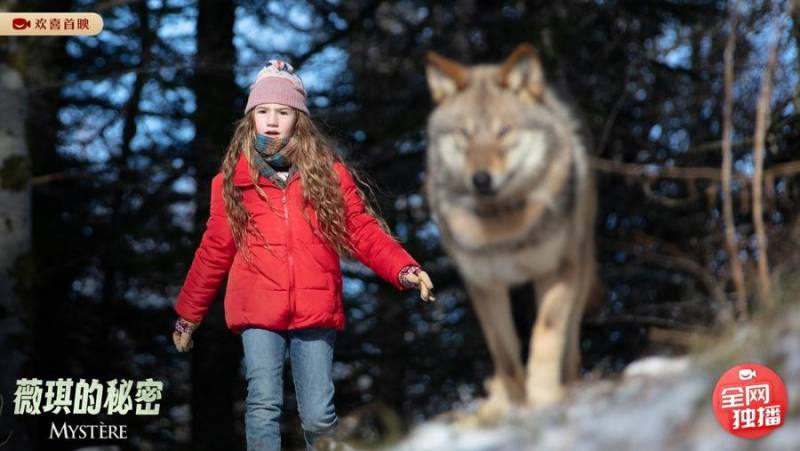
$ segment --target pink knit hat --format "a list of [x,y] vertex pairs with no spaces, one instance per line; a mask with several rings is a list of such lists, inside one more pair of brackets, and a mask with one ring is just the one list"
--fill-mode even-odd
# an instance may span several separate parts
[[256,80],[250,87],[250,92],[245,110],[245,114],[258,105],[266,103],[276,103],[289,106],[310,114],[306,104],[306,92],[302,81],[299,76],[294,73],[294,69],[289,63],[282,60],[270,59],[265,67],[261,69],[257,75]]

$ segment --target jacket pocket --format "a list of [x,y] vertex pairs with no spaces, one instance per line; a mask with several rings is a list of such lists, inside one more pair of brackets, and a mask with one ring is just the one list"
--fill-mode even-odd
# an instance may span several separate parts
[[338,272],[340,267],[339,258],[338,253],[325,243],[311,243],[308,247],[309,253],[320,270],[323,271],[334,273]]
[[267,249],[259,249],[251,247],[251,262],[249,263],[240,255],[237,256],[233,263],[229,277],[229,283],[234,283],[234,289],[247,289],[256,283],[267,288],[275,290],[286,289],[288,284],[281,284],[283,266],[276,264],[269,264],[268,262],[274,261]]
[[310,243],[302,243],[302,247],[298,244],[293,254],[295,266],[295,280],[297,288],[316,290],[326,290],[331,291],[335,288],[331,283],[330,273],[336,270],[327,259],[318,245]]

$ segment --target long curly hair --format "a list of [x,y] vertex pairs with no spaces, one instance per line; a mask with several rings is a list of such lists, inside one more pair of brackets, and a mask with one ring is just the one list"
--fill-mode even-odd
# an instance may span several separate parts
[[[367,212],[375,218],[383,231],[395,238],[386,222],[375,210],[358,185],[362,184],[374,195],[372,187],[353,168],[349,167],[335,150],[331,139],[321,132],[307,114],[295,109],[297,117],[293,133],[283,154],[292,161],[300,175],[303,194],[303,216],[310,225],[307,209],[311,207],[316,213],[323,239],[335,248],[339,255],[350,259],[354,257],[353,244],[347,231],[344,198],[340,189],[339,178],[333,167],[335,161],[342,163],[357,183],[357,192],[363,203]],[[251,109],[246,115],[236,122],[233,136],[226,149],[220,169],[223,175],[223,197],[227,219],[237,248],[247,262],[251,262],[250,240],[256,237],[272,252],[267,240],[255,224],[250,213],[243,205],[242,188],[233,184],[234,167],[243,152],[248,162],[250,178],[261,199],[269,204],[269,198],[257,183],[259,173],[253,161],[256,153],[254,146],[256,129],[254,119],[255,109]]]

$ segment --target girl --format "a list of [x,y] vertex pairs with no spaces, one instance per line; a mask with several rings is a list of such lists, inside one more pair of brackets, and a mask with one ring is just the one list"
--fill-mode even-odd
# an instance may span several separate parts
[[352,173],[310,119],[303,84],[289,63],[271,59],[251,86],[244,117],[238,121],[218,174],[211,181],[210,218],[174,308],[178,315],[172,340],[181,353],[193,347],[192,332],[200,323],[227,273],[228,279],[224,304],[226,325],[242,338],[247,386],[245,425],[248,450],[280,450],[279,422],[282,408],[284,358],[288,351],[307,450],[312,448],[318,436],[331,435],[337,423],[333,402],[332,358],[335,333],[344,329],[345,319],[342,302],[342,280],[339,255],[356,257],[399,290],[418,288],[423,302],[434,301],[432,281],[415,260],[394,240],[385,222],[377,217],[354,182]]

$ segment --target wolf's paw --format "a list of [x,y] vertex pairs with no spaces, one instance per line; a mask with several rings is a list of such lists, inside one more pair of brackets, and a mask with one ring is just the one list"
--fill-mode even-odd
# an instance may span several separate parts
[[526,405],[530,408],[536,408],[545,407],[559,402],[565,397],[565,389],[563,386],[545,387],[529,384],[526,393]]
[[506,399],[496,396],[480,400],[476,410],[467,412],[462,411],[458,412],[453,412],[447,420],[457,429],[472,429],[482,427],[491,427],[501,423],[509,414],[513,408],[512,404]]
[[501,396],[491,396],[479,405],[476,415],[481,424],[488,425],[494,424],[502,420],[508,416],[514,406],[511,401],[505,397]]

